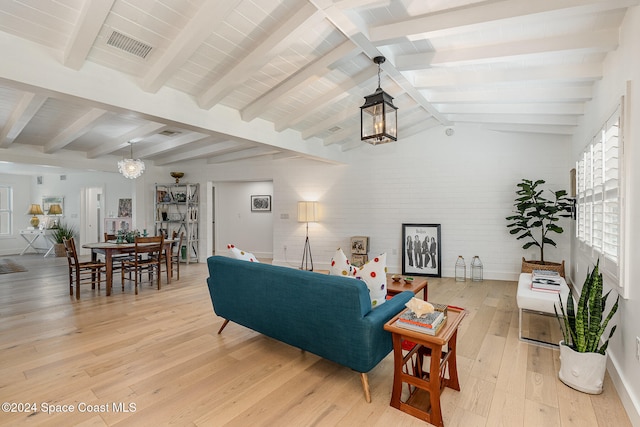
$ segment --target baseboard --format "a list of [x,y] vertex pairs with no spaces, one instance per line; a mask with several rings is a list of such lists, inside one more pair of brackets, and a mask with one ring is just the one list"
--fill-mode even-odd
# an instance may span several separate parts
[[633,396],[628,393],[630,389],[624,378],[619,375],[618,365],[615,359],[614,359],[610,353],[607,362],[607,371],[614,385],[631,423],[634,426],[640,426],[640,402],[638,396]]
[[273,253],[271,252],[253,252],[256,258],[263,258],[270,259],[273,257]]
[[[299,261],[295,263],[289,262],[291,261],[281,260],[275,260],[275,259],[272,261],[272,265],[274,265],[286,267],[299,269],[300,265]],[[314,261],[314,271],[323,270],[330,270],[330,264],[328,263],[315,263]]]

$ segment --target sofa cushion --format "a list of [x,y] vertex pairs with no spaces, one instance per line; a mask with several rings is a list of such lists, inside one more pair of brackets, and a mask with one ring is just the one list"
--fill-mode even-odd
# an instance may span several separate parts
[[385,253],[371,259],[371,260],[362,266],[356,277],[364,281],[368,287],[373,309],[386,301],[387,288],[386,287],[387,281],[386,274],[387,270],[386,263],[386,253]]
[[249,261],[252,262],[259,262],[255,256],[252,253],[243,251],[237,248],[232,244],[228,244],[227,247],[228,248],[232,258]]
[[351,265],[348,259],[341,248],[338,248],[335,253],[331,260],[330,269],[330,275],[339,275],[347,277],[356,277],[358,269],[354,266]]

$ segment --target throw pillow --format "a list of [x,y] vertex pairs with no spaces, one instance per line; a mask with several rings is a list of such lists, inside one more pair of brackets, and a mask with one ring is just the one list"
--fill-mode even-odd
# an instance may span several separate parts
[[341,248],[338,248],[335,253],[331,260],[330,269],[330,275],[339,275],[347,277],[354,277],[358,271],[356,267],[352,266],[344,253]]
[[252,262],[259,262],[255,256],[252,253],[243,251],[237,248],[232,244],[228,244],[227,247],[232,257],[236,259],[245,260]]
[[386,262],[386,253],[385,253],[375,257],[361,267],[359,272],[356,277],[364,281],[369,290],[373,309],[382,304],[386,301],[387,288],[386,290],[387,279],[386,276],[387,271]]

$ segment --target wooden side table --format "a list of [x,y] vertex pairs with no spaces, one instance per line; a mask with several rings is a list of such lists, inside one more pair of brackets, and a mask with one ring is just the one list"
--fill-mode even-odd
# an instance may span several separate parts
[[[384,325],[384,329],[392,333],[394,357],[394,380],[390,405],[395,408],[435,425],[442,427],[443,423],[440,402],[440,393],[445,386],[460,391],[457,371],[456,354],[457,331],[460,323],[467,313],[464,309],[449,306],[447,322],[437,335],[433,336],[409,330],[396,326],[395,323],[400,314],[397,315]],[[402,348],[402,340],[408,340],[417,344],[405,355]],[[407,399],[402,400],[402,388],[404,383],[408,384],[410,392]],[[430,356],[429,366],[425,366],[425,359]],[[447,351],[443,352],[443,346],[447,346]]]
[[428,295],[428,283],[426,277],[414,277],[412,284],[406,284],[403,279],[408,276],[402,276],[401,280],[395,283],[392,279],[392,274],[387,274],[387,294],[391,296],[395,295],[404,291],[411,291],[417,296],[421,290],[423,293],[423,300],[427,301]]

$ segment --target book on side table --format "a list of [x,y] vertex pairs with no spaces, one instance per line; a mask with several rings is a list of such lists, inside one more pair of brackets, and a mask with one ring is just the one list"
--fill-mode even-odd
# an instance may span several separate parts
[[558,272],[545,270],[533,270],[532,275],[532,282],[531,289],[537,291],[542,291],[559,293],[561,285],[561,278]]
[[413,311],[407,310],[400,315],[396,324],[399,327],[414,331],[431,335],[436,335],[444,325],[447,319],[446,312],[446,306],[437,304],[433,304],[436,311],[427,314],[423,317],[417,317]]

